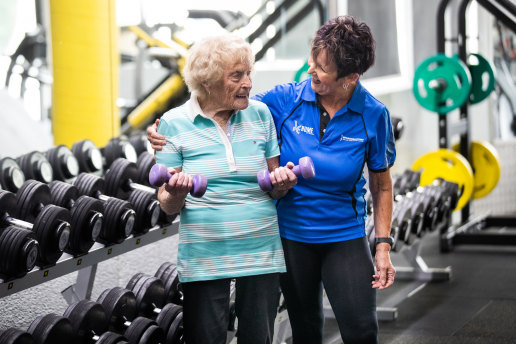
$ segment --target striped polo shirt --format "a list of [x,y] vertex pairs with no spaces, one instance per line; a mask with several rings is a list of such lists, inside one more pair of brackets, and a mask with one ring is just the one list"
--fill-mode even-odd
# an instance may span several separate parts
[[278,156],[279,152],[275,128],[270,111],[263,103],[251,99],[247,109],[235,112],[230,118],[226,128],[221,128],[214,120],[203,114],[196,97],[193,93],[191,98],[183,105],[167,112],[160,120],[158,132],[166,137],[167,144],[157,154],[157,162],[169,167],[180,168],[189,175],[202,174],[208,178],[208,189],[202,198],[195,198],[188,194],[180,215],[178,257],[178,274],[181,282],[208,280],[281,272],[286,271],[277,221],[275,204],[268,194],[260,190],[257,181],[257,171],[267,168],[266,159]]

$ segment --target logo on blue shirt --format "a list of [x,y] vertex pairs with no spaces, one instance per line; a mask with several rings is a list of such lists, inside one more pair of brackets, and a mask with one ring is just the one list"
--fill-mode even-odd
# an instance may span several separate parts
[[301,134],[299,133],[302,132],[306,133],[310,135],[314,135],[312,127],[307,127],[302,125],[298,125],[296,120],[294,125],[293,127],[293,131],[297,133],[297,134]]

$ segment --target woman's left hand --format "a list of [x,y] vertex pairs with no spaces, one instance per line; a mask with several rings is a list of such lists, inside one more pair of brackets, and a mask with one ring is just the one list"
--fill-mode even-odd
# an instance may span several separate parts
[[287,191],[297,184],[297,176],[291,171],[294,166],[293,162],[289,162],[283,167],[278,167],[273,170],[270,175],[271,182],[275,191]]
[[373,275],[372,287],[380,290],[385,289],[393,285],[394,281],[395,273],[395,269],[392,264],[388,250],[377,249],[375,256],[375,262],[377,274]]

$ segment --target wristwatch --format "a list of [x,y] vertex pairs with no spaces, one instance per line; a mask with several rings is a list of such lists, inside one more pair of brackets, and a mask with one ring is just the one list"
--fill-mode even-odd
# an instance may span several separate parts
[[375,241],[374,242],[375,248],[377,244],[381,243],[385,243],[389,244],[392,249],[393,243],[394,245],[393,238],[389,236],[390,237],[375,237]]

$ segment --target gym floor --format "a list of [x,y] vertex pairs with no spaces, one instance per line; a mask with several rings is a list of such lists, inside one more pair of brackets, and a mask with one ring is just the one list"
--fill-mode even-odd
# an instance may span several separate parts
[[[451,253],[440,253],[437,233],[433,232],[425,236],[421,241],[420,255],[430,268],[442,268],[451,267],[451,277],[450,281],[419,283],[422,287],[414,289],[411,295],[397,305],[398,317],[393,321],[383,321],[379,323],[380,331],[379,340],[381,344],[398,344],[473,343],[492,344],[516,343],[516,246],[493,246],[463,245],[455,246]],[[378,305],[388,302],[389,298],[403,289],[411,288],[414,282],[396,280],[395,285],[389,289],[378,292]],[[337,344],[342,343],[334,320],[326,320],[325,343]],[[396,267],[406,266],[406,259],[400,254],[394,253],[391,258]],[[488,228],[493,231],[503,231],[507,228]],[[508,228],[511,232],[516,228]]]

